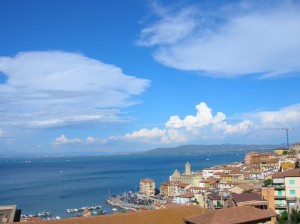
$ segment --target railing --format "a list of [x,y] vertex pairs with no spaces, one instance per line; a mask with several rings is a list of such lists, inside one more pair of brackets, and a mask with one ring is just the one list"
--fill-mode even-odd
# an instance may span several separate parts
[[285,185],[274,185],[274,187],[273,185],[274,189],[285,189]]
[[282,196],[278,195],[274,195],[274,199],[285,199],[287,197],[284,195],[280,195]]
[[296,196],[289,196],[285,198],[287,199],[285,200],[290,201],[296,201],[297,200]]
[[278,204],[275,204],[275,208],[278,209],[283,209],[287,208],[287,205],[280,204],[282,205]]

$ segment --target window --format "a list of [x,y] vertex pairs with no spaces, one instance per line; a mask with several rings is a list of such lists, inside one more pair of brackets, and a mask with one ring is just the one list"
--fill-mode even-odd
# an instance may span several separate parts
[[293,196],[296,194],[295,191],[296,190],[290,190],[290,195],[294,195]]
[[290,185],[295,184],[295,180],[289,180],[289,184],[292,184]]

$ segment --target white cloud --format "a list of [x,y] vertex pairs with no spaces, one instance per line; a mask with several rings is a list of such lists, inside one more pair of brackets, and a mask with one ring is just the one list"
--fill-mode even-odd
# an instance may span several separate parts
[[248,120],[243,121],[235,125],[227,124],[226,118],[225,114],[221,112],[217,112],[214,117],[212,113],[212,109],[208,107],[206,103],[202,102],[198,105],[196,105],[197,112],[195,116],[191,115],[186,116],[184,119],[180,119],[179,116],[171,116],[169,120],[166,124],[166,127],[172,129],[184,129],[190,132],[194,132],[198,133],[202,128],[212,127],[214,130],[223,130],[225,134],[232,134],[241,132],[245,132],[251,126],[251,122]]
[[64,125],[69,125],[94,121],[97,122],[120,122],[119,116],[120,108],[126,107],[138,103],[133,97],[142,93],[149,85],[151,81],[148,80],[126,75],[121,69],[113,65],[106,64],[98,60],[89,58],[81,54],[58,51],[40,51],[38,52],[22,52],[13,57],[0,57],[0,72],[3,72],[8,78],[6,83],[0,84],[1,106],[3,110],[0,111],[1,119],[0,124],[13,126],[17,125],[25,127],[52,127]]
[[0,129],[0,138],[4,136],[4,131]]
[[162,10],[157,4],[152,4],[156,11],[161,20],[155,23],[150,26],[145,28],[141,31],[140,38],[137,42],[138,45],[145,46],[151,46],[161,44],[171,44],[176,43],[181,40],[185,38],[195,27],[196,23],[192,17],[196,12],[193,8],[186,8],[174,15],[170,14],[166,10]]
[[[182,144],[215,142],[225,142],[229,139],[239,143],[244,143],[240,141],[255,142],[260,140],[265,143],[274,139],[275,133],[264,131],[268,128],[294,128],[300,126],[300,104],[292,105],[276,111],[266,111],[247,113],[232,116],[233,119],[229,118],[222,112],[217,112],[213,114],[212,109],[208,107],[205,102],[202,102],[194,107],[197,109],[195,115],[188,115],[181,119],[179,116],[171,116],[163,128],[156,127],[151,129],[143,128],[121,136],[112,136],[105,139],[100,139],[93,137],[88,137],[85,139],[68,139],[63,135],[56,139],[54,145],[72,143],[105,145],[119,143],[123,144],[128,143],[146,143],[150,145],[158,146],[162,144],[167,145]],[[279,132],[275,135],[281,137],[284,142],[284,137],[281,132]],[[241,121],[236,123],[236,119]]]
[[166,135],[162,136],[161,141],[161,143],[166,144],[183,143],[185,143],[191,140],[193,140],[193,138],[189,135],[183,131],[180,130],[170,129],[168,131],[167,129]]
[[55,145],[60,145],[72,143],[80,143],[83,141],[80,139],[75,139],[77,138],[73,139],[70,139],[65,136],[66,135],[61,135],[61,136],[56,138],[54,144]]
[[160,129],[156,127],[157,128],[149,129],[144,128],[137,131],[131,132],[133,133],[128,133],[119,139],[129,141],[138,141],[150,143],[161,143],[165,144],[176,143],[181,143],[186,142],[188,141],[188,137],[182,132],[177,130],[171,129]]
[[300,104],[297,104],[282,108],[276,111],[264,111],[253,113],[243,115],[248,117],[254,121],[258,127],[263,128],[292,128],[296,127],[300,125]]
[[[248,4],[225,5],[213,11],[209,10],[205,11],[199,7],[182,8],[175,10],[161,10],[160,18],[155,22],[142,29],[140,38],[138,44],[146,46],[157,46],[153,56],[158,62],[171,67],[184,70],[204,71],[214,76],[227,77],[261,73],[266,77],[269,76],[281,75],[292,72],[300,71],[300,27],[300,16],[299,12],[300,8],[299,3],[295,1],[284,1],[266,5],[260,7],[254,2],[249,1]],[[174,26],[177,22],[180,26]]]
[[83,145],[98,144],[104,145],[110,141],[114,141],[119,140],[116,138],[112,138],[112,137],[105,139],[99,139],[89,136],[85,139],[77,138],[70,139],[65,136],[66,135],[62,135],[54,139],[53,145],[56,146],[66,144],[73,144],[75,143]]
[[228,124],[226,120],[226,115],[221,112],[217,112],[215,116],[212,113],[212,109],[207,106],[203,101],[198,105],[196,105],[197,112],[195,116],[193,115],[187,115],[184,119],[180,119],[179,116],[171,116],[169,120],[166,122],[164,130],[157,127],[150,130],[144,128],[140,130],[131,133],[127,133],[122,139],[129,140],[134,140],[146,142],[159,142],[164,144],[179,143],[185,143],[191,141],[207,139],[213,139],[217,140],[229,135],[238,135],[246,133],[252,128],[253,124],[250,120],[245,120],[239,123],[235,124]]
[[89,144],[91,144],[95,142],[95,138],[91,137],[87,137],[86,142]]
[[169,120],[166,124],[166,127],[171,128],[186,128],[187,130],[191,130],[196,128],[200,128],[207,125],[212,122],[213,118],[211,111],[211,109],[207,107],[206,103],[203,102],[198,105],[196,105],[197,112],[196,116],[190,115],[186,116],[182,121],[179,117],[180,116],[171,116]]
[[139,139],[147,141],[150,141],[155,139],[159,139],[163,136],[165,135],[166,131],[158,128],[154,128],[150,130],[148,129],[143,128],[138,131],[135,131],[131,133],[126,134],[123,138],[123,139],[128,140],[135,139]]

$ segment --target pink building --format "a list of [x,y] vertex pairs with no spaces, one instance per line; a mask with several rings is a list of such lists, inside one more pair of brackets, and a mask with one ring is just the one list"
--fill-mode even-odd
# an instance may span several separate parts
[[246,153],[245,158],[245,163],[246,165],[250,165],[251,163],[251,158],[252,156],[256,156],[260,154],[259,153],[252,151],[253,152]]

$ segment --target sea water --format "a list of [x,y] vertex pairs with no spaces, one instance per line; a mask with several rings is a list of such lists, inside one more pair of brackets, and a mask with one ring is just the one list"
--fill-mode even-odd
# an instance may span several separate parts
[[22,214],[32,214],[44,211],[49,211],[54,216],[67,217],[71,215],[65,212],[67,208],[80,208],[84,206],[89,206],[102,205],[104,210],[111,214],[112,208],[104,201],[109,197],[131,191],[135,192],[139,190],[139,180],[145,178],[151,178],[155,180],[157,189],[161,183],[168,180],[170,175],[177,169],[181,172],[184,172],[184,166],[186,162],[190,162],[192,171],[196,171],[216,165],[221,164],[226,164],[244,159],[244,153],[231,153],[218,153],[211,156],[208,154],[186,155],[158,156],[113,156],[91,157],[73,157],[51,158],[26,158],[28,159],[8,158],[0,159],[0,205],[17,205],[17,208],[22,210]]

